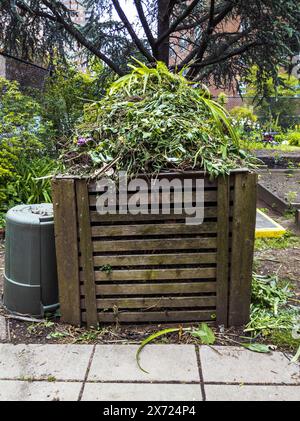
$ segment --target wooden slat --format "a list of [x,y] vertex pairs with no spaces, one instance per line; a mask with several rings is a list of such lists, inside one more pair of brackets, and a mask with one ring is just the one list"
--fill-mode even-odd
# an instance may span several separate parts
[[[103,312],[98,314],[99,323],[113,323],[117,322],[131,323],[154,322],[166,322],[164,323],[172,322],[197,321],[213,321],[215,318],[215,311],[209,310],[198,310],[190,311],[184,310],[186,311],[175,311],[153,312],[121,312],[117,314],[107,313]],[[85,314],[83,311],[82,316],[83,320],[85,320]]]
[[[218,187],[217,186],[217,180],[215,179],[209,179],[208,177],[204,177],[204,175],[198,174],[189,174],[185,173],[187,174],[171,174],[161,175],[159,178],[161,179],[166,178],[170,180],[176,178],[180,177],[182,181],[185,179],[192,179],[192,187],[196,187],[196,179],[203,179],[204,178],[204,186],[205,189],[209,188],[209,189]],[[99,187],[96,182],[94,182],[89,184],[89,192],[94,193],[95,193],[99,192],[99,191]],[[149,188],[150,190],[150,183],[148,180]],[[100,191],[103,191],[103,187]],[[142,193],[145,190],[141,190]]]
[[229,251],[229,210],[230,206],[229,201],[229,178],[219,177],[218,186],[218,218],[217,241],[217,321],[218,325],[222,324],[226,327],[228,323],[228,289]]
[[216,253],[186,253],[182,253],[174,254],[160,254],[138,255],[102,256],[94,256],[94,266],[98,267],[106,265],[115,266],[131,266],[162,265],[166,265],[197,264],[216,264]]
[[[141,205],[147,204],[151,205],[152,204],[161,204],[163,199],[165,203],[177,203],[175,204],[181,203],[188,204],[187,202],[183,202],[184,198],[183,193],[177,194],[179,193],[170,192],[170,194],[163,193],[152,194],[147,192],[143,193],[144,192],[138,192],[138,196],[139,196]],[[217,202],[217,190],[204,190],[204,202]],[[98,195],[90,194],[89,197],[89,202],[90,206],[96,206]],[[198,197],[196,191],[191,191],[191,198],[189,197],[191,200],[190,204],[194,203]],[[135,193],[127,192],[127,199],[128,199],[137,194],[135,191]],[[119,205],[119,197],[117,194],[116,200],[116,204]],[[101,193],[98,194],[101,195]]]
[[256,210],[256,194],[257,174],[246,173],[244,174],[237,174],[235,178],[233,228],[231,261],[230,286],[229,311],[229,326],[239,326],[248,322],[249,318],[250,305],[253,255],[255,230]]
[[95,237],[127,236],[140,236],[163,235],[169,235],[184,234],[217,233],[217,222],[204,222],[203,224],[195,225],[187,225],[183,223],[167,224],[154,224],[128,225],[106,226],[92,226],[92,236]]
[[[216,268],[199,268],[193,269],[188,268],[184,269],[156,269],[134,270],[114,270],[108,273],[103,271],[95,271],[95,281],[143,281],[164,280],[173,279],[177,280],[182,279],[214,279],[216,276]],[[84,279],[84,274],[82,273],[82,279]]]
[[[148,295],[153,294],[178,294],[201,293],[205,293],[207,292],[212,293],[216,293],[216,282],[196,282],[192,283],[184,282],[174,282],[170,283],[163,283],[131,284],[100,285],[96,285],[96,294],[104,296],[105,295],[136,295],[143,294]],[[81,295],[85,295],[85,289],[83,285],[81,288]]]
[[151,250],[163,250],[196,249],[212,249],[216,248],[216,238],[188,238],[183,239],[164,239],[142,240],[134,240],[130,241],[126,240],[110,241],[93,241],[93,248],[94,252],[107,252],[128,251]]
[[77,180],[76,183],[77,208],[81,255],[81,259],[82,273],[86,288],[86,295],[85,299],[87,326],[97,326],[98,320],[96,302],[95,279],[93,260],[93,248],[91,232],[89,207],[88,204],[88,195],[87,184],[85,180]]
[[74,180],[70,179],[62,179],[58,180],[54,179],[52,183],[53,203],[55,227],[55,238],[57,262],[60,308],[62,320],[75,325],[81,325],[79,281],[78,242],[77,224],[76,203],[76,198]]
[[[120,214],[106,214],[102,215],[95,211],[91,211],[91,222],[123,222],[123,224],[127,222],[144,221],[167,220],[173,220],[184,219],[193,215],[189,215],[185,212],[178,214],[171,213],[169,214],[139,214],[135,215],[129,214],[124,215]],[[217,207],[204,207],[204,218],[217,218]],[[193,213],[196,209],[192,209]],[[186,210],[189,212],[189,209]]]
[[[97,309],[111,309],[115,307],[122,309],[126,308],[130,309],[135,308],[135,309],[166,308],[184,308],[189,307],[193,308],[198,307],[212,307],[216,306],[216,296],[204,296],[202,297],[163,297],[159,298],[155,297],[131,298],[115,298],[97,299]],[[86,307],[84,298],[81,302],[81,308],[85,309]]]

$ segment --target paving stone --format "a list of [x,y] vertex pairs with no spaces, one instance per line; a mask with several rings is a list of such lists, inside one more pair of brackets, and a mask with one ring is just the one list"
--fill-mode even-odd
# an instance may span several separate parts
[[200,385],[194,384],[163,384],[113,383],[104,384],[96,383],[86,383],[83,395],[82,400],[87,401],[186,401],[201,401],[202,397]]
[[74,401],[78,400],[79,395],[81,388],[81,383],[67,382],[69,383],[59,382],[37,382],[19,381],[5,380],[0,382],[0,401]]
[[26,378],[35,379],[47,379],[51,377],[58,380],[82,380],[84,379],[93,347],[86,345],[22,345],[0,344],[0,379],[22,379]]
[[204,380],[204,382],[229,383],[259,383],[296,384],[300,384],[300,368],[299,364],[291,364],[287,358],[280,352],[275,352],[268,354],[255,353],[239,347],[216,347],[212,348],[203,345],[200,349],[200,356]]
[[234,385],[205,385],[206,399],[209,401],[296,401],[300,402],[300,386],[274,386],[240,385],[242,386]]
[[0,341],[6,341],[7,339],[7,334],[6,319],[2,316],[0,314]]
[[89,375],[88,380],[117,381],[136,381],[140,380],[145,381],[177,381],[184,382],[199,381],[199,377],[195,349],[193,345],[150,345],[142,350],[140,357],[141,365],[149,374],[145,373],[138,368],[135,356],[138,346],[132,345],[98,345],[94,356]]

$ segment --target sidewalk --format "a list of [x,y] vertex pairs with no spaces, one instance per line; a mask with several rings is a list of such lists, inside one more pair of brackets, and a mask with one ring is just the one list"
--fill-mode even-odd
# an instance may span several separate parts
[[290,363],[286,356],[278,351],[268,354],[259,354],[235,347],[214,347],[187,345],[149,345],[141,352],[141,364],[150,374],[143,373],[136,365],[135,354],[138,347],[133,345],[22,345],[0,344],[0,400],[100,400],[113,401],[122,400],[126,401],[143,400],[153,401],[174,400],[190,401],[213,400],[300,400],[300,365]]

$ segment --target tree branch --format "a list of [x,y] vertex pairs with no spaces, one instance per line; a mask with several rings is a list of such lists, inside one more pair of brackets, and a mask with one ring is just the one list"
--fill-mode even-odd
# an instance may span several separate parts
[[151,31],[144,13],[143,7],[141,1],[142,0],[134,0],[134,1],[139,17],[144,30],[149,43],[152,49],[154,48],[154,46],[155,40]]
[[232,51],[227,54],[222,56],[218,56],[214,58],[207,59],[200,63],[195,63],[190,66],[198,69],[221,62],[222,62],[237,55],[241,55],[242,54],[251,48],[254,47],[265,45],[266,44],[260,41],[253,41],[240,47]]
[[16,5],[18,8],[35,16],[42,17],[49,20],[56,22],[57,21],[55,17],[45,12],[38,10],[30,8],[27,4],[22,1],[18,1],[17,0]]
[[155,61],[154,57],[150,54],[150,53],[144,46],[135,32],[131,24],[127,18],[123,10],[120,5],[119,1],[117,0],[112,0],[112,2],[117,13],[118,13],[119,17],[124,24],[134,43],[143,55],[151,62]]
[[160,45],[170,34],[174,32],[180,23],[189,15],[199,2],[199,0],[193,0],[190,4],[180,16],[172,23],[167,31],[160,35],[156,42],[156,46]]
[[116,64],[98,49],[93,45],[93,43],[86,39],[86,37],[75,27],[71,21],[67,22],[58,12],[54,3],[47,0],[42,0],[42,2],[53,14],[55,18],[56,22],[60,23],[68,33],[72,35],[79,43],[85,47],[102,60],[112,69],[121,76],[125,74]]
[[[215,0],[211,0],[209,18],[207,29],[202,41],[198,48],[194,49],[183,62],[182,65],[186,65],[196,56],[196,62],[201,61],[209,44],[210,38],[214,31],[216,27],[226,16],[232,10],[233,6],[231,2],[215,17],[214,18],[215,4]],[[187,77],[191,77],[193,73],[192,68],[188,73]]]

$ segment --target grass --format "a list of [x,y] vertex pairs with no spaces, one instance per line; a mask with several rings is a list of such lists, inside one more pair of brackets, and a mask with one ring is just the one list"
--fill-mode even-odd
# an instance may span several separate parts
[[241,140],[241,147],[245,149],[250,151],[255,150],[271,150],[285,152],[299,152],[300,154],[300,147],[282,144],[274,145],[270,145],[266,143],[262,142],[246,141],[248,140]]
[[259,238],[255,240],[255,251],[261,251],[275,249],[285,249],[297,247],[300,247],[300,238],[296,236],[291,232],[287,231],[282,237],[278,238]]

